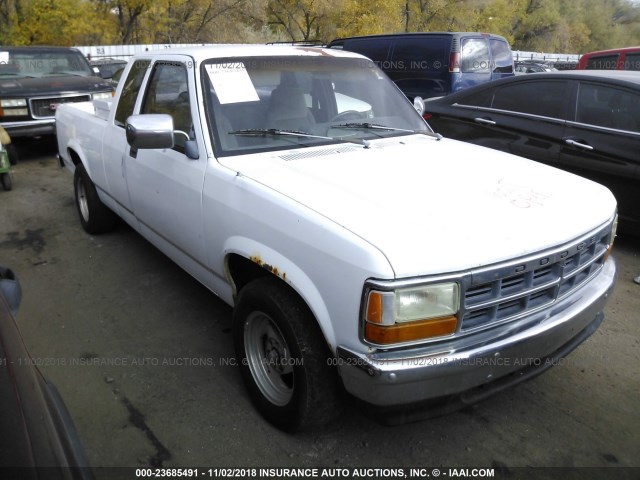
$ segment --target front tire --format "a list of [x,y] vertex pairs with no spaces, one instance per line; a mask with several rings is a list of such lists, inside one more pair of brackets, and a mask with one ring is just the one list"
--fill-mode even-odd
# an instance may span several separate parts
[[114,229],[117,224],[117,216],[106,206],[102,202],[99,198],[94,184],[87,173],[85,167],[80,163],[75,167],[74,180],[75,202],[83,229],[90,234],[96,234],[105,233]]
[[284,283],[274,277],[263,277],[245,286],[240,293],[233,320],[233,334],[237,358],[246,387],[255,406],[268,421],[280,429],[292,432],[326,425],[338,412],[337,405],[338,379],[334,367],[330,366],[330,353],[316,320],[302,299]]

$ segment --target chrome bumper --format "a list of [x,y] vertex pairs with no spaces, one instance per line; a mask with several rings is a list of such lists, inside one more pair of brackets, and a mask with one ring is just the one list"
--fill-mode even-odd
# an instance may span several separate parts
[[[551,307],[514,322],[500,326],[486,334],[461,338],[459,344],[453,342],[410,349],[362,354],[339,346],[337,350],[338,363],[343,383],[347,391],[356,397],[376,406],[389,406],[414,403],[446,396],[462,394],[482,385],[514,384],[532,377],[532,372],[540,373],[557,362],[591,335],[602,321],[605,304],[615,284],[616,266],[613,258],[609,258],[597,275],[584,286]],[[522,375],[509,375],[515,372],[528,372]]]

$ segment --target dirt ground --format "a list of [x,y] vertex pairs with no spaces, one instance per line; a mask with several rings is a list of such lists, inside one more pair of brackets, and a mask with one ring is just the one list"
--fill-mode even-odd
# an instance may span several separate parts
[[[397,468],[440,468],[475,468],[494,469],[494,478],[640,478],[640,333],[640,286],[632,282],[640,273],[640,239],[619,236],[614,251],[620,273],[601,328],[559,366],[532,380],[455,414],[392,427],[384,426],[347,399],[341,421],[322,431],[290,436],[271,427],[253,410],[233,361],[230,309],[124,224],[111,234],[93,237],[81,230],[74,204],[71,174],[57,165],[52,143],[20,143],[21,162],[14,168],[14,191],[0,191],[0,262],[16,271],[23,286],[23,303],[17,318],[25,343],[45,375],[55,383],[66,402],[98,478],[136,478],[131,467],[258,467]],[[571,467],[568,471],[541,467]]]

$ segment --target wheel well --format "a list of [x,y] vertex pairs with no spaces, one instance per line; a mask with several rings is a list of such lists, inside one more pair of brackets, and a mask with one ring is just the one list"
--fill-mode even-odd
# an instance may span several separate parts
[[271,275],[276,276],[266,265],[253,259],[249,259],[237,254],[232,254],[227,257],[226,263],[227,273],[231,280],[234,287],[234,297],[236,297],[243,287],[254,280]]
[[79,156],[73,149],[69,148],[68,151],[70,158],[75,166],[77,166],[80,162],[81,164],[81,160]]

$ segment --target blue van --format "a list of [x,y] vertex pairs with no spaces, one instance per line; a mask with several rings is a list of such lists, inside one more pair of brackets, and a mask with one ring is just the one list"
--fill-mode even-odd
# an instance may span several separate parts
[[398,86],[410,100],[417,96],[424,98],[440,97],[474,85],[496,79],[514,75],[514,64],[511,49],[506,39],[500,36],[486,33],[458,32],[423,32],[417,33],[388,34],[342,38],[333,40],[326,47],[347,50],[361,54],[373,60]]

